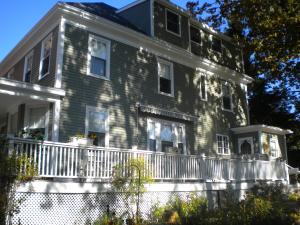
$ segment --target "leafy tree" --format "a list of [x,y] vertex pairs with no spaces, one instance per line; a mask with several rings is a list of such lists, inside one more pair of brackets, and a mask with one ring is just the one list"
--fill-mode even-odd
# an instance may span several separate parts
[[243,47],[244,57],[245,73],[253,77],[255,81],[250,88],[250,97],[251,115],[252,123],[264,123],[270,125],[276,125],[285,128],[293,129],[295,134],[289,138],[288,142],[290,145],[299,146],[300,142],[299,124],[300,116],[299,108],[300,104],[300,13],[300,6],[299,1],[295,0],[219,0],[211,1],[207,0],[202,3],[198,1],[187,1],[187,7],[193,16],[201,21],[205,22],[217,30],[224,32],[232,38]]

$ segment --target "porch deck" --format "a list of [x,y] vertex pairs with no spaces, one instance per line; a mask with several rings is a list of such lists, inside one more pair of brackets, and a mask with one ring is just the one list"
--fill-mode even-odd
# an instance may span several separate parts
[[227,182],[231,181],[240,182],[262,180],[270,180],[274,181],[279,180],[284,181],[288,181],[288,170],[285,162],[278,160],[263,161],[263,160],[228,159],[195,155],[185,155],[146,151],[95,147],[93,146],[89,147],[75,146],[66,143],[50,142],[41,142],[25,139],[10,139],[10,150],[14,150],[19,154],[24,154],[32,160],[38,168],[38,177],[43,178],[77,178],[95,181],[103,181],[111,179],[115,166],[119,165],[126,173],[126,164],[130,159],[137,158],[144,159],[149,175],[156,181],[172,181],[183,182],[187,181],[204,182]]

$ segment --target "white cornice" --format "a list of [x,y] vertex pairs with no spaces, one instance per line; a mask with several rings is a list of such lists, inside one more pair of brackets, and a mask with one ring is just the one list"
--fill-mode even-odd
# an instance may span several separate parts
[[283,134],[281,135],[291,134],[294,132],[290,130],[285,130],[278,127],[263,125],[263,124],[261,125],[252,125],[240,127],[232,128],[231,129],[234,133],[239,134],[251,132],[267,132],[277,134]]
[[8,55],[0,64],[0,75],[2,75],[21,59],[30,50],[43,39],[45,35],[55,27],[59,25],[61,19],[65,18],[67,23],[72,23],[72,25],[94,32],[112,39],[135,47],[141,49],[143,49],[156,55],[187,66],[196,69],[201,68],[218,75],[225,79],[233,80],[238,83],[242,83],[246,84],[250,83],[254,80],[245,74],[233,70],[215,63],[207,59],[195,55],[188,51],[164,41],[154,38],[148,36],[98,16],[89,13],[85,11],[63,3],[58,3],[41,19],[12,51]]
[[245,74],[233,70],[204,58],[195,55],[188,51],[162,40],[156,38],[152,38],[139,32],[133,30],[98,16],[86,12],[70,5],[65,5],[63,11],[66,22],[73,25],[109,38],[129,45],[141,49],[143,49],[156,55],[187,66],[195,69],[202,68],[218,75],[226,79],[230,79],[236,82],[246,84],[250,83],[254,80]]

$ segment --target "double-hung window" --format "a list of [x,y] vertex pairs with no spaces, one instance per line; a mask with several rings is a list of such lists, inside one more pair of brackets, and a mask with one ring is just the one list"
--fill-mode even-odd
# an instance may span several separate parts
[[212,40],[211,47],[213,51],[217,52],[222,53],[222,43],[220,39],[214,36],[212,36]]
[[180,20],[180,16],[177,14],[167,9],[166,10],[166,30],[170,32],[180,36],[181,35],[181,31],[180,27],[181,25]]
[[88,63],[87,74],[96,77],[100,78],[109,79],[110,69],[110,41],[99,37],[94,35],[90,35],[89,37],[88,56]]
[[28,116],[27,117],[28,130],[31,135],[34,136],[41,136],[41,135],[46,137],[48,133],[48,126],[49,120],[48,107],[46,106],[28,106],[26,111]]
[[217,135],[217,150],[218,154],[222,154],[226,155],[230,154],[229,143],[229,137],[225,135]]
[[40,74],[39,78],[41,79],[42,78],[48,74],[49,74],[50,68],[51,48],[52,50],[52,34],[49,34],[42,42],[41,54],[40,69]]
[[148,149],[152,151],[170,152],[174,152],[182,154],[184,154],[186,150],[185,131],[185,125],[183,124],[170,121],[149,118],[148,121],[147,125],[148,139]]
[[191,41],[197,44],[200,44],[201,42],[201,34],[199,29],[193,26],[190,26],[190,37]]
[[228,82],[224,81],[222,83],[222,106],[223,110],[227,110],[232,111],[232,97],[231,86]]
[[108,147],[109,143],[109,138],[108,134],[109,134],[108,113],[106,110],[104,110],[94,107],[87,106],[86,111],[86,129],[85,133],[87,137],[93,140],[93,145],[98,146],[104,147]]
[[24,72],[23,77],[23,81],[26,82],[30,83],[31,81],[32,68],[33,58],[33,52],[31,52],[25,57]]
[[174,96],[174,90],[173,71],[173,64],[170,62],[160,59],[158,59],[158,85],[159,93],[164,94],[171,96]]

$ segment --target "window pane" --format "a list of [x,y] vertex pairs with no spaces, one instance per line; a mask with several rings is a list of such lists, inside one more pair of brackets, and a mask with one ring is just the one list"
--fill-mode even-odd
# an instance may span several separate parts
[[48,56],[42,60],[42,63],[41,76],[43,76],[49,72],[49,66],[50,60],[50,56]]
[[161,77],[160,80],[160,92],[167,93],[167,94],[171,94],[171,80],[166,79]]
[[213,37],[212,40],[212,50],[219,52],[221,52],[222,51],[221,46],[221,40],[217,38]]
[[223,108],[226,109],[231,110],[231,101],[230,97],[225,97],[224,95],[223,100]]
[[225,136],[223,137],[224,141],[224,154],[229,154],[229,146],[228,137]]
[[88,137],[92,139],[93,141],[93,145],[103,147],[105,147],[105,133],[97,132],[93,132],[89,131],[88,133]]
[[106,60],[107,58],[107,48],[106,43],[104,43],[98,40],[94,39],[92,39],[91,44],[91,55],[101,59]]
[[183,143],[183,128],[179,126],[178,129],[178,141],[179,143]]
[[173,142],[167,141],[163,141],[162,140],[161,145],[162,152],[169,152],[168,149],[173,147]]
[[29,128],[45,128],[45,119],[46,109],[45,107],[42,107],[38,108],[31,108],[29,111]]
[[29,71],[25,73],[25,80],[23,81],[30,83],[31,79],[31,71]]
[[179,34],[179,16],[176,14],[169,11],[167,11],[167,28],[168,30],[173,32]]
[[149,135],[149,139],[155,139],[156,138],[155,135],[155,123],[153,122],[149,122],[148,125],[149,126],[148,129]]
[[156,140],[155,139],[153,140],[154,139],[149,139],[149,150],[152,151],[156,151]]
[[192,26],[190,26],[190,30],[191,40],[197,43],[200,43],[201,41],[200,30]]
[[105,122],[107,118],[107,113],[105,112],[97,112],[89,111],[88,126],[88,130],[90,131],[104,133],[106,132],[105,126]]
[[184,144],[182,143],[178,143],[178,153],[180,154],[184,154]]
[[205,80],[205,76],[202,75],[201,78],[201,85],[200,83],[201,87],[201,97],[202,99],[206,99],[206,89]]
[[90,72],[93,74],[101,76],[105,76],[106,72],[105,74],[106,68],[106,61],[102,59],[97,57],[91,56],[91,65]]
[[166,141],[172,142],[172,126],[170,125],[162,125],[161,132],[161,136],[160,134],[161,140]]
[[159,76],[170,80],[171,78],[171,72],[170,65],[164,64],[165,63],[160,63],[159,62],[158,67]]
[[52,41],[52,37],[50,38],[46,41],[44,43],[43,58],[45,58],[49,56],[51,51]]

